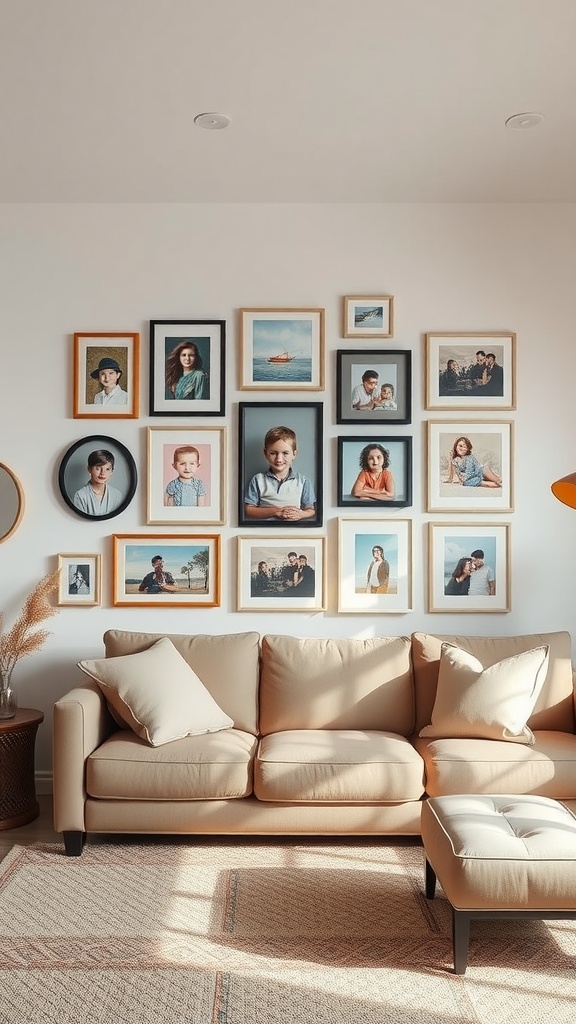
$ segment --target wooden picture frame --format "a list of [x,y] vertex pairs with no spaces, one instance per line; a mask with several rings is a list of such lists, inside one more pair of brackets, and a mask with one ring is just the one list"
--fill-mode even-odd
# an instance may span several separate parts
[[399,520],[383,518],[358,519],[342,517],[338,520],[338,613],[383,614],[410,612],[412,606],[412,525],[410,520]]
[[[370,511],[376,508],[380,511],[384,508],[402,508],[412,504],[412,437],[381,436],[377,430],[373,434],[361,436],[338,436],[337,441],[337,505]],[[376,476],[369,471],[370,452],[376,452],[380,465]],[[390,491],[389,480],[391,475],[393,483],[392,495],[387,497],[383,491]],[[357,496],[353,493],[355,487],[360,488],[362,493]]]
[[513,421],[427,421],[427,511],[432,512],[513,512]]
[[368,424],[372,427],[388,424],[407,424],[411,422],[411,352],[407,350],[385,350],[349,349],[336,351],[337,369],[336,379],[337,402],[337,424]]
[[158,525],[224,524],[225,519],[225,503],[226,427],[180,426],[174,427],[148,427],[147,524]]
[[[312,528],[322,526],[323,508],[323,404],[319,402],[257,402],[253,403],[239,403],[239,468],[238,517],[239,525],[259,528],[282,527],[291,529]],[[277,498],[260,498],[263,487],[273,483],[266,476],[269,466],[263,452],[265,438],[270,429],[284,426],[295,433],[297,446],[296,462],[291,465],[292,472],[300,475],[300,494],[289,490],[285,505],[279,497],[277,506],[270,504]],[[309,487],[314,498],[315,514],[297,519],[283,516],[281,509],[287,506],[303,508],[302,502],[306,499]],[[253,506],[265,505],[270,508],[270,515],[250,514],[248,497],[253,497]],[[294,448],[292,441],[287,444],[290,451]]]
[[[113,536],[113,606],[195,607],[218,607],[220,603],[220,562],[221,534],[184,534],[122,534]],[[169,578],[159,580],[157,556],[161,558],[160,572]]]
[[137,418],[139,414],[139,364],[140,334],[133,332],[76,332],[73,336],[73,418],[91,418],[126,419]]
[[192,320],[150,320],[150,379],[149,410],[150,416],[225,416],[225,354],[226,322],[222,320]]
[[511,332],[493,332],[435,333],[425,334],[425,402],[427,410],[515,410],[515,364],[516,334]]
[[[505,613],[511,611],[510,590],[510,524],[492,523],[456,524],[428,523],[429,550],[428,555],[429,574],[428,583],[428,611],[432,613]],[[482,564],[478,565],[478,558],[473,558],[473,552],[483,552]],[[471,571],[463,563],[471,561],[477,564]],[[482,576],[475,575],[481,571]]]
[[241,308],[240,313],[240,331],[241,347],[239,388],[243,390],[317,391],[324,389],[325,314],[324,308],[292,308],[288,309],[270,308]]
[[[80,438],[68,448],[60,462],[58,472],[58,481],[61,494],[66,504],[77,515],[88,520],[108,520],[121,514],[127,508],[135,494],[137,483],[137,472],[134,458],[125,445],[110,436],[97,434]],[[104,467],[104,485],[96,479],[100,467]]]
[[238,611],[321,611],[325,609],[326,585],[325,538],[301,535],[288,537],[256,536],[238,537]]
[[57,602],[59,606],[73,606],[88,607],[99,606],[101,602],[101,554],[58,554],[58,568],[60,572]]
[[343,297],[343,328],[342,337],[347,338],[393,338],[393,295],[356,295]]

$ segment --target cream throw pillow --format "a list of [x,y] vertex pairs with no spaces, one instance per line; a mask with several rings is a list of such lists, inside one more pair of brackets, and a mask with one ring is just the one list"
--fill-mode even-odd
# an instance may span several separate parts
[[196,735],[230,728],[235,724],[222,710],[193,670],[179,653],[168,638],[163,637],[145,651],[129,655],[96,660],[80,661],[77,666],[96,681],[115,714],[140,737],[155,747],[189,735]]
[[437,692],[430,725],[421,729],[420,736],[432,738],[449,737],[472,737],[502,740],[533,744],[534,736],[526,723],[532,712],[547,673],[549,652],[548,646],[543,646],[503,660],[487,668],[474,656],[448,643],[442,643]]

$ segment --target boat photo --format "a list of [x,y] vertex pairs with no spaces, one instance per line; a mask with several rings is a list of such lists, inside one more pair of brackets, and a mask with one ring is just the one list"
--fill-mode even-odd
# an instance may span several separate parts
[[290,355],[286,349],[284,349],[284,352],[277,355],[272,356],[268,357],[268,363],[287,363],[292,361],[295,357],[295,355]]

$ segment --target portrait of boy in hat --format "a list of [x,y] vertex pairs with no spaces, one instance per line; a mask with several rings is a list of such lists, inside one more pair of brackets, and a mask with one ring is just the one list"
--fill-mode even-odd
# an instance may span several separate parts
[[99,382],[101,390],[95,394],[93,404],[106,406],[113,405],[127,405],[128,393],[120,387],[120,379],[122,375],[122,369],[115,359],[108,357],[103,357],[96,368],[90,373],[91,377]]

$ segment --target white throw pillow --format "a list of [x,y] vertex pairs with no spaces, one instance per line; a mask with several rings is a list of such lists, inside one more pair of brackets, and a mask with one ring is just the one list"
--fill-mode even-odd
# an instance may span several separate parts
[[472,737],[505,740],[530,744],[534,744],[534,736],[526,723],[534,707],[547,673],[549,654],[547,645],[510,657],[486,668],[473,655],[450,644],[442,643],[437,692],[430,725],[421,729],[420,736],[429,738],[452,737]]
[[80,661],[77,666],[96,681],[114,712],[141,738],[155,747],[186,736],[218,731],[232,727],[234,723],[222,710],[196,674],[166,636],[145,651],[129,655],[96,660]]

